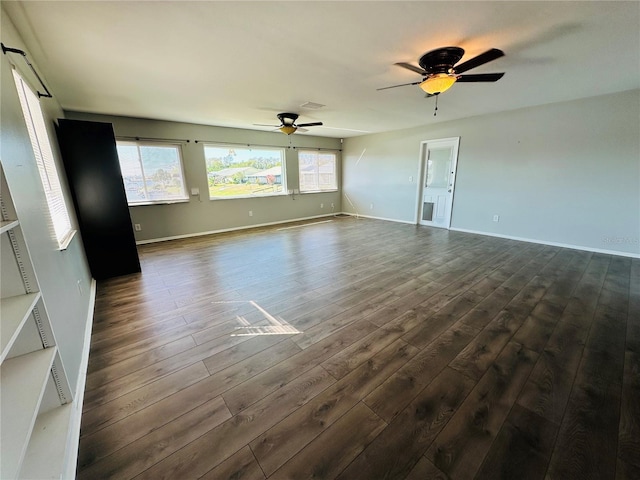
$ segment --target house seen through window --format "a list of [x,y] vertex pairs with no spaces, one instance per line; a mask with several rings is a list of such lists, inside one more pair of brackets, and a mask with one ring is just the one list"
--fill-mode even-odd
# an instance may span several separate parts
[[135,142],[117,141],[117,149],[127,200],[129,205],[183,201],[188,199],[185,186],[180,145],[170,145]]
[[204,149],[206,164],[210,199],[279,195],[286,194],[284,163],[284,153],[282,149],[259,147],[248,147],[213,145],[205,145]]
[[333,191],[337,190],[337,179],[336,154],[332,152],[301,150],[298,153],[299,175],[300,192],[303,193],[326,191]]

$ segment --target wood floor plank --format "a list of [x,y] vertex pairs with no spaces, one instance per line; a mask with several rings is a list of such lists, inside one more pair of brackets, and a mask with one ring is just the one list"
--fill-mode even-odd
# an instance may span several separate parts
[[537,355],[515,342],[510,342],[497,359],[493,367],[484,375],[446,426],[433,442],[426,455],[438,468],[454,479],[469,479],[475,476],[517,397],[535,362]]
[[202,480],[262,480],[266,478],[249,447],[246,446],[201,477]]
[[380,434],[349,466],[339,477],[343,479],[403,478],[408,475],[446,424],[476,383],[453,369],[446,368],[398,415],[392,421]]
[[371,393],[364,398],[364,402],[385,421],[389,422],[409,404],[447,365],[471,340],[478,331],[462,325],[450,329],[442,335],[408,362]]
[[637,472],[640,479],[640,400],[640,349],[640,260],[634,259],[630,268],[629,301],[625,347],[625,357],[621,408],[619,428],[618,457],[619,470],[624,471],[627,478],[633,478],[630,473]]
[[327,337],[322,341],[317,343],[282,362],[253,377],[249,380],[225,392],[223,396],[231,412],[235,415],[269,394],[283,387],[292,380],[321,363],[326,359],[348,346],[376,328],[367,322],[358,322]]
[[388,323],[366,336],[362,339],[345,348],[321,364],[335,379],[340,379],[363,363],[367,361],[378,352],[393,343],[408,331],[418,324],[422,322],[422,319],[412,311]]
[[95,408],[84,412],[82,416],[81,431],[83,435],[87,435],[145,408],[209,376],[209,373],[202,362],[198,362],[185,368],[115,399],[99,408]]
[[[98,357],[105,352],[110,352],[124,346],[146,340],[156,335],[186,324],[186,320],[181,316],[174,316],[167,319],[154,319],[153,325],[149,325],[148,321],[135,324],[128,324],[118,328],[108,329],[101,333],[92,332],[91,341],[91,354]],[[90,357],[90,363],[94,360]]]
[[413,357],[417,353],[416,349],[401,340],[397,340],[368,361],[334,384],[304,406],[256,438],[250,445],[265,473],[269,475],[275,471],[305,446],[329,427],[391,374]]
[[205,359],[236,344],[247,341],[249,337],[232,337],[217,339],[195,347],[140,369],[130,372],[126,370],[122,371],[120,376],[107,383],[102,383],[95,388],[86,391],[84,400],[86,409],[94,408],[110,401],[182,368]]
[[449,365],[452,368],[477,381],[483,376],[486,371],[493,363],[495,359],[518,329],[524,320],[523,318],[518,318],[508,311],[504,309],[500,314],[481,331],[453,360]]
[[86,386],[87,390],[91,390],[107,383],[113,380],[121,378],[123,374],[137,371],[183,352],[190,351],[196,344],[193,339],[187,335],[167,344],[146,350],[134,356],[88,374],[86,380]]
[[475,480],[508,480],[516,478],[524,480],[535,480],[544,478],[553,449],[559,426],[522,407],[515,405],[506,420],[491,447]]
[[158,401],[92,434],[81,436],[78,465],[82,468],[132,442],[174,420],[202,404],[219,396],[228,389],[244,381],[300,351],[294,343],[285,341],[259,353]]
[[640,476],[640,467],[634,464],[626,462],[618,458],[616,469],[616,473],[615,480],[637,480]]
[[[281,389],[269,395],[240,414],[236,415],[183,448],[161,460],[161,461],[135,478],[146,478],[155,480],[200,477],[229,457],[256,437],[261,432],[266,430],[317,395],[336,380],[320,367],[316,367],[303,377],[299,377]],[[211,445],[217,445],[214,450],[207,447]]]
[[518,400],[519,405],[558,425],[561,423],[570,394],[573,383],[582,355],[588,332],[583,326],[577,325],[561,320],[539,358]]
[[615,475],[620,405],[621,385],[596,377],[589,377],[579,373],[574,385],[566,412],[563,418],[546,477],[553,480],[558,479],[575,478],[599,480],[613,479]]
[[193,441],[231,417],[230,413],[221,398],[217,397],[158,429],[135,441],[131,444],[95,462],[80,472],[78,479],[115,478],[131,478],[148,468],[167,456]]
[[308,445],[297,455],[273,474],[269,478],[287,480],[314,479],[334,479],[385,427],[386,423],[361,402],[354,407]]
[[434,466],[432,462],[423,456],[407,476],[404,480],[449,480],[447,475]]
[[619,428],[618,451],[618,460],[635,467],[640,471],[640,382],[629,380],[623,385]]
[[626,316],[607,307],[599,306],[595,313],[591,329],[584,348],[582,361],[579,368],[590,377],[596,377],[605,378],[614,383],[622,384],[624,369],[624,350],[626,331]]
[[222,351],[216,353],[204,359],[203,362],[209,373],[212,375],[250,357],[266,350],[284,341],[288,340],[287,336],[277,336],[257,336],[249,340],[251,341],[242,342]]

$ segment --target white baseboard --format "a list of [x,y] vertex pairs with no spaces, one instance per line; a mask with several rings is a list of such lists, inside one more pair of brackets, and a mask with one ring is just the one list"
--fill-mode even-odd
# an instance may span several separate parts
[[165,237],[136,241],[136,245],[140,245],[187,238],[223,233],[250,229],[295,222],[335,216],[341,214],[341,212],[331,212],[333,213],[319,215],[315,216],[296,218],[273,222],[263,223],[217,230],[200,232],[188,234]]
[[390,218],[380,217],[355,213],[349,212],[342,212],[342,214],[352,216],[357,218],[359,217],[378,220],[388,221],[392,222],[405,224],[416,225],[416,221],[407,221]]
[[[640,258],[640,254],[606,249],[601,249],[577,245],[528,238],[494,233],[461,228],[450,227],[449,230],[458,232],[475,234],[494,237],[539,244],[579,250],[634,258]],[[413,221],[406,221],[388,218],[364,215],[348,212],[343,212],[343,214],[353,216],[388,221],[405,224],[418,225]]]
[[90,289],[90,296],[86,322],[83,348],[78,379],[72,404],[72,408],[71,417],[69,423],[69,433],[67,437],[66,457],[63,469],[63,479],[75,479],[77,463],[78,451],[83,403],[89,357],[95,303],[97,288],[97,283],[95,279],[92,279]]
[[473,230],[460,228],[455,228],[451,227],[450,230],[459,232],[475,234],[494,237],[526,242],[572,249],[591,252],[635,258],[640,258],[640,254],[635,254],[635,253],[589,247],[578,245],[569,244],[522,237]]

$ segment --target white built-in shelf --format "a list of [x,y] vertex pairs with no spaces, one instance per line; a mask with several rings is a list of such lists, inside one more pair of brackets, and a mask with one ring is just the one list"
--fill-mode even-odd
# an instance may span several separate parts
[[51,347],[5,360],[0,367],[2,382],[0,387],[1,393],[1,407],[0,414],[2,427],[1,431],[0,454],[2,461],[0,478],[5,479],[17,478],[29,443],[45,388],[58,347]]
[[67,437],[70,419],[73,412],[74,405],[70,403],[55,408],[39,415],[34,426],[27,452],[25,456],[19,478],[24,479],[62,479],[66,458],[66,443],[60,440]]
[[12,229],[18,226],[19,224],[19,220],[9,220],[7,221],[0,221],[0,234]]
[[8,297],[0,299],[0,314],[2,317],[2,323],[0,333],[0,342],[1,348],[0,359],[0,363],[4,360],[26,321],[40,297],[40,292]]

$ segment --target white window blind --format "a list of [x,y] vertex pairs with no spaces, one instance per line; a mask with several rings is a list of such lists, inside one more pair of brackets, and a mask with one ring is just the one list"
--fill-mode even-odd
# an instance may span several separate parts
[[45,194],[56,237],[60,248],[65,248],[73,233],[69,216],[57,171],[39,99],[14,68],[13,73],[22,109]]

